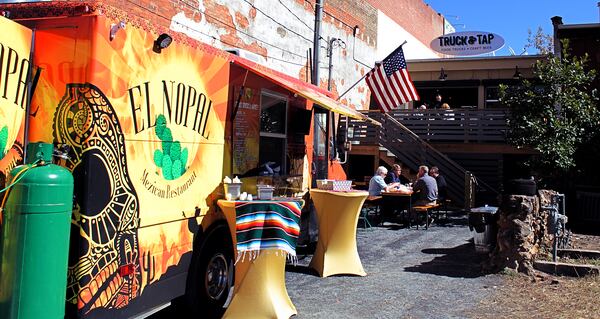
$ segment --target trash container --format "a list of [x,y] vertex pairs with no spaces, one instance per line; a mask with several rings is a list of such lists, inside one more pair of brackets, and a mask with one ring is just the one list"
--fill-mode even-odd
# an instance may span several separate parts
[[469,228],[473,234],[474,245],[476,252],[483,253],[488,253],[495,247],[497,232],[497,223],[496,225],[498,207],[488,206],[472,208],[469,213]]

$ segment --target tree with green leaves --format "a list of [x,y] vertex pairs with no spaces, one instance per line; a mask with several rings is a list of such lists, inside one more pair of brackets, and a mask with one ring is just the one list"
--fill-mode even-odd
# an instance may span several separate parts
[[580,146],[595,134],[600,126],[600,113],[598,99],[598,94],[591,84],[595,76],[595,70],[589,71],[584,70],[587,57],[575,57],[568,54],[568,43],[563,43],[565,48],[561,57],[549,53],[546,59],[538,60],[534,68],[534,78],[530,80],[524,79],[517,85],[510,86],[502,85],[500,89],[502,103],[510,109],[508,141],[517,147],[532,147],[540,153],[527,163],[542,179],[553,180],[575,166],[575,153]]

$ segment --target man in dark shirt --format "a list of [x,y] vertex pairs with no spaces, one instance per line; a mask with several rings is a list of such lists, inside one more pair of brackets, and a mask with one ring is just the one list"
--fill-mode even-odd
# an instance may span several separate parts
[[442,98],[441,94],[437,93],[435,97],[435,101],[432,106],[433,109],[441,109],[443,104],[442,99]]
[[433,166],[429,171],[429,175],[434,178],[435,178],[437,184],[438,192],[438,197],[437,199],[439,203],[447,198],[447,183],[444,177],[439,173],[439,169],[437,166]]
[[389,184],[392,183],[399,183],[403,185],[407,185],[410,181],[405,177],[400,173],[402,173],[402,169],[400,165],[398,164],[394,164],[385,179],[385,182]]
[[413,192],[414,206],[429,205],[434,205],[436,202],[438,194],[438,189],[436,181],[434,178],[428,175],[429,170],[427,166],[420,166],[416,181],[413,187]]

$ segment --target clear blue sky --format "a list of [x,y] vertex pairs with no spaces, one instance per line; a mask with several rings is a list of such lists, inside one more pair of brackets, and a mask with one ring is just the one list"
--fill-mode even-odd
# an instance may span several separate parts
[[[597,5],[598,0],[463,0],[423,0],[437,12],[443,14],[455,27],[457,32],[462,31],[486,31],[495,33],[503,37],[505,41],[505,46],[496,52],[496,55],[510,55],[508,46],[512,47],[516,54],[520,54],[527,42],[529,28],[534,34],[540,26],[545,34],[552,34],[553,30],[550,18],[554,16],[562,16],[564,24],[600,23],[599,18],[599,9]],[[535,49],[530,48],[527,53],[536,54]]]

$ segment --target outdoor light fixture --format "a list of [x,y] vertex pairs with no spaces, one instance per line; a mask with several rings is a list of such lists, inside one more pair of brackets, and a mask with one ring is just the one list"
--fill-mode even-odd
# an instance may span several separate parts
[[161,50],[167,48],[172,42],[172,37],[165,33],[163,33],[154,41],[153,50],[156,53],[161,53]]
[[356,24],[353,28],[353,36],[355,37],[359,34],[360,30],[359,26],[357,25]]
[[109,35],[109,38],[111,42],[114,38],[115,38],[116,34],[120,29],[124,29],[125,27],[125,22],[123,21],[118,22],[120,23],[115,24],[111,24]]
[[447,74],[445,73],[443,68],[441,68],[440,75],[438,79],[440,80],[438,81],[445,81],[447,77]]
[[515,66],[515,73],[513,75],[513,79],[517,80],[521,79],[522,75],[518,68],[518,66]]

